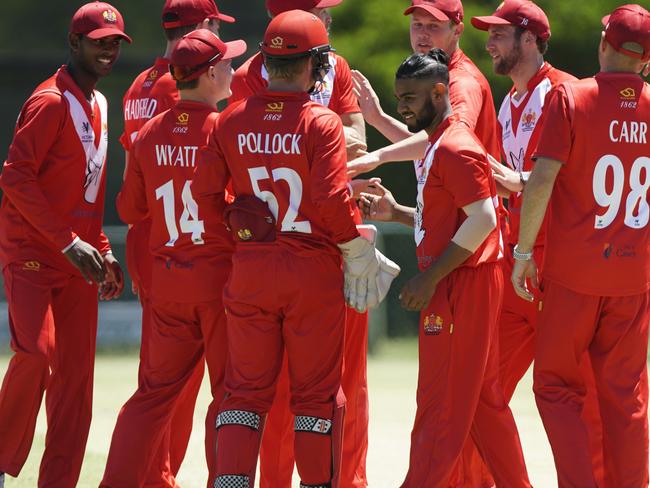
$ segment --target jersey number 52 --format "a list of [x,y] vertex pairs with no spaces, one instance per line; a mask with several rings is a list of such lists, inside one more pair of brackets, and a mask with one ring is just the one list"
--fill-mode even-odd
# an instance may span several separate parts
[[257,167],[248,169],[253,191],[257,197],[268,204],[270,210],[277,222],[280,208],[275,194],[269,191],[261,190],[259,183],[272,177],[274,182],[282,180],[288,184],[289,190],[289,199],[286,212],[282,220],[281,231],[286,232],[291,232],[312,233],[310,221],[296,222],[302,199],[303,189],[302,181],[300,175],[294,170],[290,168],[284,167],[273,169],[270,176],[266,167]]

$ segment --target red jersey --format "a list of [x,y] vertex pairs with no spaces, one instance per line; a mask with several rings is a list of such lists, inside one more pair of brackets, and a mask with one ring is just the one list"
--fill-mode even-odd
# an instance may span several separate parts
[[124,150],[129,151],[137,133],[144,124],[155,116],[173,107],[179,99],[179,95],[176,85],[169,71],[169,60],[162,58],[156,58],[155,65],[139,74],[125,94],[123,100],[124,132],[120,138]]
[[650,160],[648,149],[650,114],[650,86],[637,75],[629,73],[599,73],[595,77],[562,84],[552,93],[547,107],[541,136],[534,158],[545,157],[564,163],[556,179],[550,203],[551,214],[548,226],[543,276],[578,292],[602,296],[622,296],[645,293],[650,287],[650,235],[648,229],[650,210],[647,199],[650,185]]
[[449,65],[449,91],[450,101],[454,112],[459,116],[461,121],[465,123],[473,130],[488,153],[498,159],[500,153],[496,115],[492,93],[488,81],[478,68],[464,53],[460,48],[452,54]]
[[346,242],[358,236],[353,217],[353,205],[347,192],[346,155],[342,124],[339,117],[330,110],[317,103],[311,102],[307,93],[266,92],[230,106],[219,118],[209,144],[201,158],[192,190],[199,201],[219,196],[231,175],[234,194],[239,195],[254,195],[266,202],[276,219],[277,241],[300,253],[321,250],[338,253],[337,243]]
[[200,302],[214,299],[222,291],[211,285],[220,271],[211,265],[211,258],[221,257],[233,249],[232,239],[223,222],[221,212],[214,213],[198,206],[192,195],[190,187],[196,166],[198,153],[205,144],[218,116],[216,109],[205,104],[181,100],[171,109],[157,116],[142,127],[132,146],[131,157],[123,187],[117,198],[117,208],[120,216],[126,224],[135,224],[151,214],[150,250],[157,259],[152,270],[152,296],[178,302]]
[[94,90],[92,103],[88,100],[63,66],[50,78],[38,86],[22,108],[0,179],[0,188],[4,191],[0,211],[0,261],[3,266],[15,261],[35,260],[69,273],[80,274],[62,253],[78,237],[96,247],[102,255],[110,250],[110,245],[102,230],[105,189],[105,167],[108,138],[106,98],[99,92]]
[[[510,168],[518,172],[531,171],[533,166],[532,155],[537,146],[542,126],[541,121],[548,93],[559,84],[566,81],[574,81],[576,78],[569,74],[554,68],[548,63],[544,63],[538,72],[529,80],[526,93],[517,100],[514,96],[515,91],[514,86],[505,98],[500,108],[498,116],[498,129],[502,146],[503,158]],[[522,200],[522,192],[510,194],[508,206],[510,233],[515,242],[519,234],[519,229]],[[536,243],[539,247],[544,244],[546,223],[540,230]],[[516,242],[509,243],[514,246]]]
[[[347,113],[360,113],[360,108],[353,92],[353,86],[350,68],[346,60],[334,53],[329,53],[331,68],[315,94],[311,95],[311,100],[327,107],[339,115]],[[259,53],[250,58],[235,71],[231,85],[232,94],[229,100],[229,105],[253,95],[265,92],[268,84],[268,74],[263,64],[263,56]]]
[[[448,245],[458,229],[467,217],[462,208],[470,204],[490,197],[497,207],[498,203],[495,186],[486,152],[474,133],[463,123],[458,115],[454,114],[441,123],[430,137],[423,164],[418,173],[418,189],[414,228],[418,263],[421,270],[428,268],[442,253]],[[496,261],[502,257],[501,233],[498,224],[477,250],[461,266],[466,267],[475,267],[484,263]]]

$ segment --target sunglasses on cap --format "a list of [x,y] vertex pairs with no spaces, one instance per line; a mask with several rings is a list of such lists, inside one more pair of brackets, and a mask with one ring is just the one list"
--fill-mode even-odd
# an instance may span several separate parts
[[200,73],[205,70],[205,68],[215,63],[224,54],[218,51],[218,53],[206,61],[200,64],[193,67],[186,66],[182,66],[170,64],[169,68],[171,75],[175,81],[190,81],[193,74]]

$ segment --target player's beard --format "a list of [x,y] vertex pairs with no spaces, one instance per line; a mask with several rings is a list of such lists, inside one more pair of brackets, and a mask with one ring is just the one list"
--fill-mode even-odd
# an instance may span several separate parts
[[501,56],[500,60],[494,67],[494,72],[499,75],[509,75],[514,68],[519,62],[521,57],[521,39],[515,41],[513,48],[507,56]]
[[408,130],[413,133],[419,132],[431,126],[437,115],[437,112],[430,98],[427,98],[426,102],[421,112],[416,115],[414,124],[407,123]]

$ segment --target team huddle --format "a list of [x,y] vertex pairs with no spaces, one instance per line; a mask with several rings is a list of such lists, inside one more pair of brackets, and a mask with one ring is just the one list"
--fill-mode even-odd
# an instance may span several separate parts
[[[530,0],[506,0],[490,15],[471,18],[472,27],[487,32],[486,45],[496,74],[510,77],[514,85],[496,111],[488,80],[459,47],[465,20],[461,0],[414,0],[407,9],[413,53],[396,70],[394,89],[402,122],[385,113],[368,79],[332,49],[329,38],[330,10],[344,0],[265,0],[270,20],[257,53],[233,72],[230,62],[247,52],[245,41],[220,39],[219,24],[236,22],[209,0],[166,0],[161,15],[167,51],[133,81],[123,98],[125,171],[115,206],[127,225],[127,267],[143,310],[138,389],[120,410],[100,487],[173,487],[188,446],[197,395],[207,366],[212,398],[205,420],[205,452],[209,488],[253,488],[258,468],[262,488],[290,488],[295,463],[303,488],[365,487],[369,413],[366,368],[368,311],[383,301],[401,268],[375,248],[376,227],[363,221],[394,221],[413,228],[419,272],[398,291],[403,308],[420,312],[417,403],[408,470],[402,488],[530,487],[516,422],[508,405],[523,374],[534,364],[534,396],[552,449],[559,487],[648,487],[648,385],[647,368],[650,273],[649,137],[650,87],[641,77],[650,73],[650,12],[638,5],[624,5],[602,18],[598,75],[579,80],[544,61],[551,30],[546,13]],[[38,487],[74,487],[78,481],[90,426],[98,300],[116,299],[124,289],[124,274],[102,229],[108,136],[106,99],[94,88],[116,63],[122,41],[131,42],[118,9],[102,1],[83,5],[72,18],[69,35],[70,61],[36,89],[22,108],[0,179],[0,256],[8,305],[13,354],[0,391],[0,488],[7,474],[17,478],[29,454],[41,401],[45,392],[48,428]],[[381,179],[351,179],[390,161],[414,161],[416,207],[399,204]],[[374,126],[392,144],[367,153],[365,123]]]

